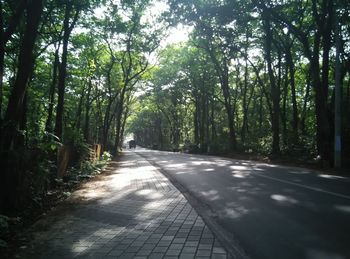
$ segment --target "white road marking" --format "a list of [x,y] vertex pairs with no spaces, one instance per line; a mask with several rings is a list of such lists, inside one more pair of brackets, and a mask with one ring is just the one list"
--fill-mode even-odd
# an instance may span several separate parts
[[[350,196],[333,192],[324,190],[320,188],[313,187],[288,181],[284,180],[261,174],[262,173],[254,173],[255,176],[257,176],[280,182],[287,184],[288,184],[311,190],[327,194],[342,198],[344,198],[350,200]],[[254,170],[253,168],[252,170]]]
[[[296,186],[314,191],[323,193],[345,199],[350,200],[350,196],[333,192],[322,189],[321,188],[313,187],[284,180],[265,175],[264,175],[260,172],[256,172],[256,170],[250,166],[251,170],[254,172],[253,174],[260,177],[276,181],[287,184]],[[207,160],[212,160],[210,161],[214,163],[217,162],[211,159],[215,159],[219,158],[224,161],[231,162],[232,160],[236,161],[238,161],[234,159],[230,159],[219,157],[213,156],[193,155],[187,155],[187,156],[196,158],[201,157],[205,158]],[[259,163],[255,163],[255,165],[265,165],[272,166],[269,164]],[[285,166],[273,165],[273,166],[285,168],[290,168]],[[239,162],[247,162],[251,163],[251,161],[247,161],[243,160]],[[174,153],[168,152],[167,154],[175,155],[174,154]]]

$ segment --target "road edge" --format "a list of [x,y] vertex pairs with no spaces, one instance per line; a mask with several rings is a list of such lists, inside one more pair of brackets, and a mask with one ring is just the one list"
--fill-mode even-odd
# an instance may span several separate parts
[[239,245],[237,240],[231,235],[229,238],[227,233],[225,236],[226,232],[223,227],[216,223],[210,216],[215,214],[210,208],[207,204],[200,202],[196,197],[190,193],[192,192],[180,183],[165,170],[160,167],[155,161],[151,160],[146,156],[139,152],[135,152],[143,158],[153,166],[169,180],[184,196],[190,204],[202,218],[209,228],[212,231],[219,241],[228,252],[229,254],[228,258],[243,259],[251,259],[240,245]]

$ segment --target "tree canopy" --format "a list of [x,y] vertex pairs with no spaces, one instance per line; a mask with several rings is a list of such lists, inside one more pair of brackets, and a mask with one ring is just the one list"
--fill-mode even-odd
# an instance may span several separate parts
[[[344,0],[277,1],[207,0],[138,0],[134,1],[120,0],[36,0],[0,0],[0,101],[1,211],[17,208],[24,202],[23,193],[33,195],[46,190],[55,176],[56,153],[61,145],[72,145],[76,151],[83,146],[97,144],[117,155],[128,135],[132,135],[138,145],[156,149],[215,154],[252,153],[269,155],[273,157],[288,156],[297,159],[320,161],[322,166],[334,166],[334,150],[341,147],[343,166],[349,166],[350,134],[350,3]],[[188,40],[166,44],[169,32],[178,25],[188,28]],[[341,109],[341,136],[335,137],[335,102],[339,102]],[[335,98],[336,73],[340,78],[340,100]],[[334,69],[339,61],[339,70]]]

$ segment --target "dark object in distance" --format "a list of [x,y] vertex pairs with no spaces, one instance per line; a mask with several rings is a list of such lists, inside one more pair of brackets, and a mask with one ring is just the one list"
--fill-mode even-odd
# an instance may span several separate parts
[[136,141],[134,140],[130,140],[129,143],[129,148],[131,149],[132,148],[136,148]]

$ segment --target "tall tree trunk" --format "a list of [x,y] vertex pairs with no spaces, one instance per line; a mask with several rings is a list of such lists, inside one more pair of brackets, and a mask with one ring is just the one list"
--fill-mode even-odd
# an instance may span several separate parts
[[116,113],[116,130],[115,147],[115,152],[118,152],[118,148],[120,147],[122,124],[122,117],[124,110],[124,102],[126,90],[128,83],[126,81],[121,92],[119,102],[118,100],[117,107],[118,107]]
[[[27,138],[27,130],[26,132],[27,126],[27,119],[28,101],[28,93],[26,92],[24,96],[23,105],[22,105],[20,113],[21,113],[21,117],[19,125],[19,129],[22,133],[15,139],[16,144],[14,145],[19,147],[21,146],[25,146]],[[34,109],[34,111],[37,111],[39,109]],[[37,127],[36,125],[35,127]],[[38,132],[37,130],[36,132]]]
[[111,73],[116,60],[113,54],[113,52],[110,46],[108,45],[110,52],[111,58],[110,62],[111,62],[108,68],[106,76],[107,80],[108,96],[108,100],[106,109],[103,120],[102,143],[104,149],[105,149],[108,141],[108,136],[110,128],[110,126],[113,120],[113,116],[110,116],[111,109],[113,101],[117,99],[118,92],[114,97],[113,97],[111,85],[112,84],[111,79]]
[[38,0],[26,6],[27,13],[26,20],[25,30],[18,59],[18,67],[16,79],[10,95],[7,109],[4,120],[6,124],[6,128],[3,128],[1,144],[2,150],[7,150],[11,149],[12,144],[17,134],[18,126],[21,119],[21,114],[26,88],[34,67],[34,57],[33,53],[36,39],[43,9],[43,0]]
[[195,110],[193,115],[194,117],[194,142],[197,146],[199,143],[199,128],[198,123],[199,125],[198,118],[198,109],[199,111],[197,98],[196,96],[195,106]]
[[234,108],[232,104],[231,95],[229,85],[229,80],[228,61],[226,57],[222,58],[221,62],[216,58],[214,51],[210,48],[210,44],[208,41],[206,47],[211,59],[213,63],[218,76],[220,80],[220,84],[222,92],[224,99],[224,104],[227,116],[228,121],[230,145],[229,146],[230,150],[232,151],[236,150],[237,144],[235,126],[234,112]]
[[294,144],[298,144],[299,134],[298,135],[299,125],[298,110],[296,98],[295,75],[295,70],[294,63],[292,57],[291,47],[286,48],[286,61],[288,65],[290,77],[291,94],[291,98],[293,111],[293,118],[292,122],[293,136],[293,140]]
[[206,125],[205,124],[206,106],[204,94],[205,93],[201,92],[200,102],[201,106],[200,126],[199,130],[200,134],[200,142],[201,152],[204,152],[205,150],[205,129]]
[[260,94],[259,103],[259,127],[260,131],[259,131],[261,134],[261,131],[263,127],[262,128],[263,124],[263,93]]
[[68,47],[69,39],[72,29],[73,29],[78,18],[79,10],[76,10],[73,20],[71,24],[69,22],[71,17],[71,13],[73,9],[73,5],[70,0],[65,7],[65,13],[63,25],[64,32],[63,35],[63,43],[62,50],[61,65],[59,70],[58,85],[58,100],[56,113],[55,134],[57,137],[62,138],[63,124],[64,102],[66,75],[67,77],[67,65]]
[[[120,138],[120,142],[121,142],[123,141],[124,137],[125,127],[127,119],[129,115],[129,106],[130,106],[129,102],[127,106],[126,104],[126,108],[123,114],[121,127]],[[153,135],[151,139],[153,142]],[[119,143],[121,144],[123,143],[121,143]]]
[[309,103],[310,88],[311,84],[310,86],[310,73],[309,71],[307,76],[306,83],[306,89],[304,97],[303,107],[301,121],[300,126],[301,130],[301,134],[304,136],[306,136],[307,132],[306,131],[306,126],[305,121],[306,121],[308,106],[307,108],[308,101]]
[[223,64],[223,68],[222,75],[220,82],[221,87],[224,98],[224,104],[227,116],[229,129],[230,145],[231,152],[235,150],[237,146],[236,135],[234,124],[234,112],[232,104],[229,86],[229,79],[228,68],[226,62]]
[[52,77],[52,81],[50,86],[49,99],[48,115],[45,128],[46,131],[52,133],[53,127],[52,116],[53,118],[53,110],[54,106],[56,89],[57,77],[57,72],[59,65],[59,44],[55,51],[53,68]]
[[[3,116],[3,84],[4,70],[5,62],[4,64],[5,52],[5,48],[6,44],[11,37],[15,31],[20,22],[26,7],[26,3],[25,0],[18,0],[17,3],[16,9],[13,15],[5,22],[4,19],[3,2],[4,1],[0,0],[0,132],[2,128]],[[6,23],[7,27],[5,30],[5,24]]]
[[85,118],[84,131],[83,129],[84,134],[84,138],[86,142],[89,142],[90,138],[89,139],[89,134],[90,116],[90,105],[91,107],[90,99],[90,95],[92,87],[92,81],[90,77],[88,84],[87,94],[85,102]]
[[243,97],[242,105],[243,111],[243,119],[241,131],[241,136],[242,144],[244,145],[245,143],[246,133],[248,129],[248,110],[247,99],[248,79],[248,45],[249,37],[248,26],[247,28],[246,33],[245,37],[246,36],[244,52],[245,65],[244,78]]
[[[319,60],[321,37],[322,39],[323,21],[319,20],[318,25],[318,30],[315,35],[313,45],[312,55],[310,58],[310,64],[311,78],[312,86],[315,92],[316,121],[317,123],[317,146],[318,152],[322,159],[325,163],[329,163],[331,154],[330,153],[331,148],[330,145],[330,136],[329,117],[327,104],[328,94],[320,78],[320,65]],[[320,17],[314,14],[315,19],[320,19]],[[313,0],[313,5],[316,5],[316,0]]]
[[283,141],[284,145],[286,146],[288,145],[287,126],[287,105],[288,87],[288,82],[289,84],[288,77],[288,64],[286,67],[284,84],[283,93],[282,107],[282,111],[281,115],[282,121]]
[[162,121],[161,117],[159,114],[157,121],[159,133],[158,137],[159,149],[162,150],[163,148],[163,136]]
[[270,95],[271,93],[272,107],[272,116],[271,120],[272,124],[272,154],[275,155],[279,154],[280,150],[279,136],[280,130],[279,124],[280,108],[280,88],[276,85],[276,81],[272,66],[272,54],[271,56],[272,48],[272,43],[273,37],[271,27],[270,19],[266,12],[263,16],[264,20],[264,27],[266,35],[265,36],[265,51],[269,78],[271,90]]
[[110,116],[109,116],[112,103],[112,102],[109,98],[107,105],[103,121],[102,145],[103,145],[104,149],[106,148],[108,140],[108,135],[110,127]]
[[14,158],[9,151],[13,150],[13,145],[18,134],[18,129],[23,118],[24,101],[25,99],[27,85],[34,67],[34,48],[43,9],[43,0],[38,0],[26,5],[26,20],[25,29],[18,58],[18,69],[14,85],[13,85],[4,120],[4,124],[6,126],[1,133],[1,141],[0,146],[2,153],[0,191],[0,213],[5,213],[12,209],[16,206],[18,200],[18,193],[20,186],[20,173],[18,169],[12,167],[13,165]]
[[[214,120],[215,116],[215,103],[213,97],[211,100],[211,142],[215,142],[214,141],[216,138],[216,134],[215,119]],[[212,94],[212,98],[214,95],[215,94]]]
[[83,110],[83,104],[85,97],[85,91],[86,87],[84,83],[84,85],[80,95],[78,106],[77,110],[76,117],[74,125],[74,128],[79,129],[77,130],[81,129],[81,117]]
[[[316,123],[317,131],[317,148],[322,160],[327,163],[331,159],[330,139],[331,137],[329,123],[329,117],[327,104],[328,94],[325,88],[322,84],[322,80],[320,78],[320,65],[319,61],[320,49],[320,45],[322,36],[327,38],[327,30],[325,26],[325,22],[331,22],[333,2],[332,0],[324,0],[320,1],[316,0],[311,0],[312,17],[315,24],[315,31],[311,42],[310,40],[309,31],[303,31],[291,21],[289,21],[282,15],[272,10],[270,10],[274,17],[288,26],[293,34],[299,39],[303,46],[304,53],[310,64],[311,83],[312,87],[315,92]],[[255,4],[259,6],[259,3],[255,0]],[[321,10],[317,7],[321,3]]]
[[209,116],[210,110],[209,112],[210,107],[209,100],[209,95],[207,91],[206,93],[206,97],[205,101],[206,105],[206,145],[207,147],[206,152],[209,153],[210,151],[210,120],[209,121],[210,114]]
[[330,132],[328,116],[328,111],[326,103],[327,96],[325,96],[322,88],[321,87],[321,81],[319,75],[319,69],[320,69],[318,60],[318,56],[316,56],[311,65],[312,81],[313,88],[315,92],[316,113],[317,129],[317,142],[318,152],[321,156],[322,160],[329,161],[330,157]]

